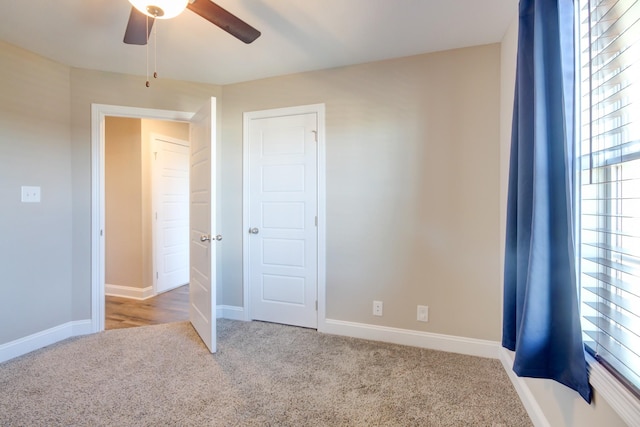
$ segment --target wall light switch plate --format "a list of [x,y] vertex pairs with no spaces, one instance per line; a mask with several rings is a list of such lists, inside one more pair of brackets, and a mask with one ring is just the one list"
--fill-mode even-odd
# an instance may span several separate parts
[[41,188],[38,186],[21,186],[21,201],[25,203],[39,203],[41,200]]

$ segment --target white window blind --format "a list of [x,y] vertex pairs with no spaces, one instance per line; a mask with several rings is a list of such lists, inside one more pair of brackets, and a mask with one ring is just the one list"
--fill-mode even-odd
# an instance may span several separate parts
[[637,394],[640,389],[640,0],[580,0],[580,84],[581,108],[579,168],[580,196],[580,275],[582,324],[586,346],[604,366],[611,370]]

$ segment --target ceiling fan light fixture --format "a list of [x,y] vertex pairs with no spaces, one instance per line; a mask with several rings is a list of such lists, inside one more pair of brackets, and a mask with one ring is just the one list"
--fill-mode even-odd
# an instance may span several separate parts
[[187,6],[188,0],[129,0],[130,3],[138,10],[148,16],[160,19],[169,19],[178,16]]

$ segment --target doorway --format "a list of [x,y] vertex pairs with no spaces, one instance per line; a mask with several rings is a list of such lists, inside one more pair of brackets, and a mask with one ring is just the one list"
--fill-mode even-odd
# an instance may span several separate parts
[[106,116],[105,121],[105,306],[105,330],[188,320],[189,242],[189,124],[185,123],[136,118]]
[[[106,117],[114,117],[134,119],[144,119],[174,122],[188,122],[194,114],[189,112],[144,109],[140,108],[93,104],[92,109],[92,252],[91,257],[92,271],[91,284],[92,296],[92,332],[98,332],[105,329],[105,300],[106,264],[105,227],[106,223],[105,206],[105,125]],[[153,286],[147,286],[142,295],[146,292],[153,296]],[[148,274],[152,277],[152,268],[147,268]],[[151,219],[150,203],[147,215]],[[145,262],[151,263],[150,255]],[[146,195],[151,195],[149,190]]]
[[137,118],[106,116],[105,121],[105,265],[105,294],[112,296],[143,300],[188,283],[189,169],[189,124]]
[[325,319],[325,166],[324,153],[324,104],[311,105],[244,113],[243,160],[243,259],[246,320],[261,320],[316,329]]
[[222,234],[216,234],[219,225],[217,221],[218,197],[216,184],[217,144],[216,98],[212,97],[195,113],[143,109],[139,108],[92,104],[91,108],[92,174],[92,236],[91,269],[92,332],[104,331],[105,315],[105,208],[105,174],[104,170],[105,144],[105,119],[109,116],[143,118],[189,122],[191,148],[189,160],[190,189],[189,250],[190,255],[189,318],[196,331],[212,353],[216,351],[216,277],[218,271],[215,242],[222,240]]

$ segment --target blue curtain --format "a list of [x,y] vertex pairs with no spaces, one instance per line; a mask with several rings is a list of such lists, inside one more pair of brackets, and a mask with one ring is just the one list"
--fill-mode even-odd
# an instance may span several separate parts
[[505,262],[503,328],[503,346],[515,352],[514,371],[520,376],[552,379],[574,389],[589,403],[591,398],[581,331],[575,268],[572,207],[572,178],[574,123],[574,12],[572,0],[520,0],[520,11],[516,82],[510,161]]

